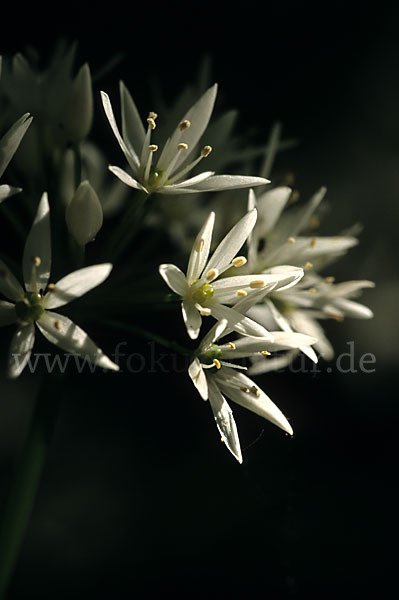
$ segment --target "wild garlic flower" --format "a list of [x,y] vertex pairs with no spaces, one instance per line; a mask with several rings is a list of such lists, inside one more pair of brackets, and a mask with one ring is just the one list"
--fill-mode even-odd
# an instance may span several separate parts
[[189,375],[202,398],[209,400],[217,426],[223,441],[229,450],[238,461],[242,464],[242,455],[236,426],[233,414],[227,402],[226,397],[270,421],[291,435],[293,431],[291,426],[281,411],[272,401],[252,380],[242,373],[245,367],[229,362],[235,359],[257,356],[265,362],[272,352],[294,348],[304,345],[309,345],[315,342],[315,338],[296,333],[272,332],[273,342],[269,339],[255,339],[247,337],[224,343],[218,341],[230,332],[227,320],[222,320],[216,324],[212,328],[202,340],[189,367]]
[[[328,236],[302,235],[302,231],[311,230],[318,226],[318,220],[314,212],[324,197],[326,190],[322,187],[305,205],[295,206],[283,213],[284,209],[293,191],[287,187],[278,187],[267,191],[257,198],[251,189],[249,196],[249,208],[257,207],[259,215],[256,226],[250,236],[248,252],[248,264],[251,271],[260,273],[281,261],[287,261],[304,269],[304,276],[296,287],[289,290],[273,290],[265,301],[258,306],[251,308],[250,315],[265,326],[277,326],[287,332],[297,331],[319,338],[314,346],[324,359],[331,359],[335,354],[318,320],[329,318],[341,320],[346,316],[361,318],[372,318],[372,311],[366,307],[355,302],[350,298],[359,294],[362,288],[373,287],[373,283],[369,281],[351,281],[333,285],[334,276],[322,277],[317,271],[331,264],[359,242],[351,235]],[[273,368],[272,360],[267,365],[256,360],[256,365],[251,369],[251,373],[263,372]],[[297,352],[287,353],[285,363],[280,356],[275,362],[276,368],[280,368],[291,361]],[[312,347],[299,348],[313,361],[317,363],[317,357]]]
[[[10,129],[6,132],[0,140],[0,179],[18,148],[21,141],[25,133],[32,122],[32,118],[29,113],[26,113],[12,125]],[[21,191],[21,188],[13,187],[6,184],[0,184],[0,203],[7,198]]]
[[260,289],[267,291],[292,285],[304,275],[302,269],[288,266],[281,266],[259,276],[249,274],[219,278],[225,271],[239,269],[245,265],[248,260],[243,256],[236,256],[253,228],[257,217],[256,209],[252,209],[241,218],[220,243],[208,261],[215,218],[215,213],[211,212],[195,241],[190,255],[186,275],[174,264],[160,264],[159,272],[169,287],[182,298],[182,309],[183,317],[189,336],[193,339],[198,338],[203,316],[212,316],[218,320],[227,319],[230,328],[242,334],[255,337],[271,337],[267,330],[251,319],[245,316],[240,308],[250,292]]
[[120,87],[122,122],[122,135],[119,130],[109,97],[105,92],[101,92],[104,109],[113,132],[133,173],[133,177],[117,166],[109,166],[110,170],[128,186],[146,193],[181,194],[242,188],[267,184],[269,180],[259,177],[251,177],[236,175],[216,175],[210,170],[191,177],[186,177],[198,163],[212,152],[212,147],[206,144],[193,160],[193,155],[198,143],[208,124],[214,106],[217,90],[217,83],[208,89],[196,103],[187,111],[165,143],[158,160],[154,161],[155,154],[158,150],[158,145],[152,142],[152,133],[156,128],[156,120],[158,115],[154,112],[150,112],[147,118],[147,129],[145,129],[135,104],[125,85],[121,82]]
[[22,267],[25,286],[25,290],[0,259],[0,292],[12,302],[0,301],[0,325],[17,324],[17,329],[12,339],[9,355],[9,376],[14,378],[20,375],[29,360],[35,340],[35,325],[47,340],[62,349],[76,354],[103,368],[115,370],[120,369],[95,344],[86,333],[66,316],[49,310],[63,306],[86,293],[104,281],[112,270],[112,265],[108,263],[91,266],[77,270],[64,277],[55,284],[49,283],[51,263],[50,216],[46,192],[41,198],[35,219],[25,244]]

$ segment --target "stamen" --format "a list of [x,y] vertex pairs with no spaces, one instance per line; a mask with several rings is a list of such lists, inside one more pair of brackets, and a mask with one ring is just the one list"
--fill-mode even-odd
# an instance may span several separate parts
[[197,243],[197,244],[195,248],[196,252],[201,252],[204,246],[205,242],[206,241],[202,238],[200,238]]
[[179,151],[184,150],[188,150],[188,145],[185,143],[179,143],[177,147]]
[[239,268],[243,266],[247,263],[247,259],[243,256],[240,256],[235,258],[231,261],[233,266],[237,268]]
[[344,320],[344,316],[340,314],[334,313],[327,313],[327,316],[332,319],[338,322],[342,322]]
[[148,147],[149,152],[146,163],[144,175],[144,181],[147,182],[149,181],[150,173],[151,169],[152,159],[153,153],[157,151],[159,147],[155,144],[150,144]]
[[206,274],[206,279],[209,283],[210,282],[214,280],[218,277],[219,273],[218,269],[210,269]]
[[310,227],[314,229],[318,228],[320,225],[320,220],[317,216],[313,215],[310,220]]
[[310,247],[313,248],[314,248],[317,242],[317,238],[315,237],[313,237],[310,243]]
[[294,237],[290,236],[287,241],[292,244],[294,244],[296,240],[295,239]]
[[329,276],[324,279],[324,280],[326,284],[331,284],[335,281],[335,277],[333,276]]
[[315,294],[317,292],[316,288],[312,287],[308,289],[308,292],[312,294]]
[[307,261],[305,265],[305,269],[310,269],[314,266],[313,265],[311,262]]
[[154,118],[150,116],[147,118],[147,122],[148,124],[150,129],[153,130],[156,128],[156,124]]
[[232,342],[228,342],[228,344],[232,350],[235,350],[236,349],[236,345]]
[[186,166],[177,174],[172,178],[171,177],[170,183],[174,183],[178,180],[180,179],[195,167],[202,159],[203,158],[208,156],[212,150],[212,146],[205,146],[202,150],[199,156],[193,161]]
[[253,289],[260,289],[264,287],[265,287],[265,281],[260,279],[256,280],[254,280],[250,282],[249,287]]
[[217,367],[215,368],[219,369],[221,368],[221,364],[219,360],[215,358],[214,358],[212,362],[213,362],[213,364]]
[[51,283],[49,284],[48,284],[47,288],[49,292],[53,292],[57,289],[56,288],[55,284]]
[[[189,146],[185,143],[180,143],[176,146],[178,151],[173,157],[166,168],[159,182],[158,186],[163,186],[168,179],[170,174],[172,173],[175,165],[179,157],[180,152],[183,150],[187,151]],[[180,173],[179,176],[173,178],[167,183],[171,184],[174,183],[175,179],[180,177]],[[162,154],[161,157],[162,159]]]
[[62,329],[62,325],[60,321],[59,320],[55,320],[57,321],[54,321],[54,325],[55,329],[59,330],[58,331]]
[[149,152],[154,152],[158,150],[158,146],[156,144],[152,144],[148,146],[148,149],[151,151]]
[[260,391],[259,390],[256,386],[252,386],[250,391],[255,395],[258,396],[260,395]]
[[246,291],[241,289],[235,292],[235,295],[244,297],[248,295]]
[[157,120],[158,114],[152,111],[150,111],[148,117],[149,118],[154,120],[155,122],[156,118]]
[[207,157],[212,151],[212,147],[208,145],[204,146],[204,147],[201,152],[201,156],[203,157]]
[[269,356],[272,354],[269,351],[265,350],[264,350],[259,353],[263,356]]
[[32,256],[31,258],[32,264],[36,267],[40,266],[41,262],[41,261],[40,257],[36,256]]
[[251,392],[250,391],[250,389],[244,386],[240,386],[240,388],[239,389],[244,392],[247,393]]
[[181,122],[178,127],[179,127],[180,131],[182,132],[191,126],[191,122],[190,121],[186,119]]
[[199,311],[202,316],[210,316],[211,314],[211,309],[205,307],[201,307],[200,306]]

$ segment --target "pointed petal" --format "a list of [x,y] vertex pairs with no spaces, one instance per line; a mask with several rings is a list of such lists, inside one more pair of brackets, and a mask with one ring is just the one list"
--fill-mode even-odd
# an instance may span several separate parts
[[167,185],[162,186],[161,190],[165,193],[169,192],[173,193],[181,188],[188,188],[211,177],[215,173],[212,171],[205,171],[194,176],[184,180],[177,182],[179,183],[174,183]]
[[182,311],[184,322],[186,326],[187,332],[191,339],[197,339],[198,337],[202,322],[201,316],[192,301],[187,300],[183,300],[182,305]]
[[346,298],[340,298],[335,300],[333,306],[343,313],[344,315],[352,318],[369,319],[374,316],[372,310],[366,306],[362,304],[353,301]]
[[11,303],[4,301],[0,301],[0,326],[5,326],[16,322],[17,318],[15,310],[15,305]]
[[148,192],[145,187],[142,186],[137,180],[130,176],[127,172],[120,168],[116,166],[111,166],[111,165],[107,168],[115,175],[124,183],[130,187],[143,191],[148,194]]
[[365,288],[375,288],[375,283],[371,281],[365,280],[355,280],[353,281],[346,281],[341,283],[335,284],[329,288],[328,298],[334,298],[342,296],[346,296],[348,297],[355,296],[361,290]]
[[318,341],[314,344],[316,349],[325,360],[331,360],[334,356],[334,351],[332,346],[326,337],[322,328],[318,322],[303,311],[299,310],[294,310],[290,316],[290,322],[293,328],[296,330],[316,338]]
[[231,189],[236,189],[253,187],[267,184],[271,182],[264,178],[259,177],[235,175],[228,175],[218,175],[212,176],[202,182],[195,185],[194,188],[197,191],[207,192],[208,191],[221,191]]
[[231,410],[228,404],[216,385],[212,382],[210,382],[209,389],[209,400],[218,429],[223,441],[229,450],[241,465],[242,462],[242,456],[238,434],[236,424]]
[[228,325],[228,321],[225,319],[221,319],[223,320],[217,322],[208,332],[204,337],[200,345],[200,349],[206,350],[221,337],[225,335],[227,330]]
[[221,271],[228,266],[232,259],[234,258],[245,242],[249,234],[252,230],[256,222],[257,215],[256,209],[247,212],[229,232],[220,243],[216,249],[204,270],[205,273],[212,269],[217,269]]
[[163,264],[159,266],[159,272],[162,277],[167,284],[174,292],[180,296],[185,296],[187,292],[187,283],[186,278],[183,272],[176,266],[172,264]]
[[55,289],[47,292],[44,298],[44,307],[50,309],[57,308],[66,304],[77,298],[82,296],[92,289],[101,284],[109,275],[112,269],[112,263],[104,263],[83,268],[71,273],[60,280],[55,285]]
[[188,371],[190,377],[193,383],[197,389],[203,400],[208,400],[208,388],[207,379],[203,369],[200,362],[198,358],[196,358],[190,363]]
[[16,331],[12,339],[9,352],[8,372],[8,376],[12,378],[18,377],[22,372],[30,358],[35,339],[35,332],[33,323],[28,325],[19,327]]
[[215,304],[211,306],[211,314],[218,320],[226,319],[228,322],[228,327],[240,334],[258,338],[259,337],[264,338],[273,339],[270,333],[265,328],[249,318],[239,313],[232,308],[219,304]]
[[211,212],[197,236],[193,245],[190,256],[187,271],[187,281],[190,286],[195,280],[199,279],[201,273],[208,258],[211,243],[215,217],[215,213]]
[[142,147],[145,141],[146,132],[143,123],[136,106],[128,90],[122,81],[120,81],[121,112],[122,116],[122,134],[123,138],[136,155],[138,157],[141,153]]
[[0,177],[1,177],[18,147],[33,119],[28,112],[17,120],[0,140]]
[[1,186],[0,184],[0,203],[4,201],[5,199],[10,197],[22,191],[22,188],[19,188],[11,186],[6,184],[2,184]]
[[9,299],[13,300],[15,302],[22,300],[24,296],[24,291],[21,285],[8,268],[6,264],[0,259],[0,292]]
[[248,370],[248,374],[253,375],[258,375],[274,371],[279,371],[284,369],[289,366],[298,354],[298,350],[293,350],[272,358],[262,358],[253,360],[253,364]]
[[134,173],[136,173],[139,167],[139,159],[137,155],[132,148],[128,148],[121,135],[119,131],[113,111],[109,96],[105,92],[101,91],[101,96],[104,109],[112,130],[120,146],[125,157],[128,162]]
[[234,340],[235,350],[227,345],[222,349],[221,358],[232,359],[236,359],[258,354],[263,351],[272,352],[296,348],[306,345],[314,344],[318,339],[300,333],[290,332],[274,331],[270,332],[273,337],[273,343],[270,339],[254,338],[247,337]]
[[66,351],[80,356],[103,368],[114,370],[119,370],[119,366],[112,362],[81,328],[65,316],[51,311],[47,311],[36,323],[39,329],[46,339],[58,347]]
[[264,193],[257,198],[258,220],[256,229],[259,230],[259,237],[265,236],[273,229],[277,222],[289,199],[292,192],[291,188],[284,186],[279,186]]
[[[50,274],[51,264],[51,248],[50,225],[50,212],[47,193],[43,193],[39,204],[34,222],[26,240],[23,256],[23,275],[25,283],[25,287],[27,291],[38,291],[46,288]],[[41,263],[35,266],[33,260],[38,257]]]
[[[222,392],[235,402],[240,405],[263,417],[279,427],[291,435],[293,434],[292,428],[288,421],[281,411],[263,391],[257,387],[253,381],[246,376],[227,367],[223,370],[225,374],[223,379],[218,377],[218,384]],[[251,392],[246,392],[239,388],[251,389],[256,388],[258,394]],[[227,375],[229,379],[225,379]],[[226,372],[228,368],[229,373]]]

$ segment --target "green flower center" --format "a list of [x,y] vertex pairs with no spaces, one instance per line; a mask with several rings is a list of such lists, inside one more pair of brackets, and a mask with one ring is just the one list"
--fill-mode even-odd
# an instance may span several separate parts
[[[164,171],[163,170],[159,170],[151,169],[150,174],[148,180],[148,186],[152,189],[156,189],[159,185],[161,179],[164,173]],[[164,185],[168,182],[166,181],[165,180]]]
[[218,359],[222,351],[214,344],[213,344],[211,349],[209,350],[205,353],[200,355],[199,359],[202,364],[211,365],[213,364],[214,359]]
[[[214,294],[214,290],[212,286],[208,283],[204,283],[192,293],[192,297],[194,301],[201,305],[205,304],[209,299],[211,299]],[[198,282],[194,282],[193,285],[194,285]]]
[[15,304],[15,310],[18,317],[22,322],[29,323],[33,323],[39,319],[44,313],[44,308],[42,304],[42,296],[37,292],[27,292],[23,300]]

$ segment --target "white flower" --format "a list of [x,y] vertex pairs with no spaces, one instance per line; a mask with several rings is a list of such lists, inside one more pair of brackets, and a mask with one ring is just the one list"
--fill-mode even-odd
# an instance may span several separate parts
[[[25,133],[32,121],[32,117],[27,112],[15,123],[11,127],[0,140],[0,177],[2,176],[10,161],[18,148],[21,141]],[[4,184],[0,185],[0,203],[7,198],[21,191],[21,189]]]
[[103,213],[100,201],[95,191],[88,181],[85,180],[81,182],[66,209],[66,221],[69,232],[80,246],[84,246],[95,238],[103,223]]
[[144,127],[134,102],[126,87],[121,81],[120,86],[122,121],[122,136],[118,128],[109,97],[105,92],[101,92],[104,109],[114,134],[133,173],[133,177],[117,166],[109,166],[110,170],[126,184],[133,188],[141,190],[148,194],[155,192],[167,194],[180,194],[241,188],[267,184],[269,180],[259,177],[252,177],[228,175],[216,175],[211,171],[206,171],[192,177],[186,178],[190,171],[204,158],[210,154],[212,148],[205,145],[194,160],[192,155],[208,124],[213,108],[217,91],[217,84],[207,90],[182,118],[165,144],[156,163],[153,163],[153,156],[159,147],[151,141],[151,133],[156,127],[157,113],[150,112],[147,121],[147,131]]
[[230,359],[254,356],[260,356],[263,360],[273,352],[297,347],[303,345],[309,345],[315,342],[315,338],[296,333],[272,332],[273,340],[268,339],[252,339],[247,337],[223,344],[215,343],[231,331],[226,320],[222,320],[213,327],[203,339],[195,354],[194,358],[189,367],[189,374],[195,386],[203,399],[209,400],[215,420],[223,441],[238,461],[242,464],[242,457],[236,425],[232,412],[226,400],[225,396],[244,407],[267,419],[291,435],[293,434],[292,428],[286,418],[280,410],[262,390],[258,388],[254,382],[237,369],[245,370],[245,367],[231,363]]
[[[218,320],[227,319],[231,328],[241,334],[257,337],[270,337],[269,333],[261,326],[243,314],[242,306],[247,304],[247,295],[257,289],[264,289],[265,293],[273,289],[294,285],[303,275],[302,269],[286,266],[282,266],[260,276],[248,275],[227,277],[218,279],[221,274],[231,268],[239,268],[245,265],[247,259],[242,256],[236,257],[256,222],[256,208],[241,218],[220,243],[209,260],[208,260],[215,217],[215,213],[211,212],[194,243],[190,256],[186,275],[174,264],[162,264],[159,268],[160,274],[171,289],[182,298],[182,311],[188,334],[193,340],[198,337],[203,316],[211,315]],[[234,307],[224,306],[232,303]]]
[[75,271],[64,277],[55,284],[48,284],[51,265],[51,250],[49,208],[47,194],[43,193],[34,222],[25,244],[22,267],[25,286],[25,291],[4,263],[0,260],[0,292],[13,302],[0,301],[0,326],[17,322],[18,327],[12,339],[9,356],[9,377],[18,377],[23,370],[31,354],[35,338],[35,324],[44,336],[52,343],[68,352],[72,352],[88,359],[93,363],[101,367],[116,370],[120,369],[95,344],[83,330],[65,316],[49,310],[62,306],[83,295],[104,281],[112,270],[112,265],[108,263],[91,266]]

